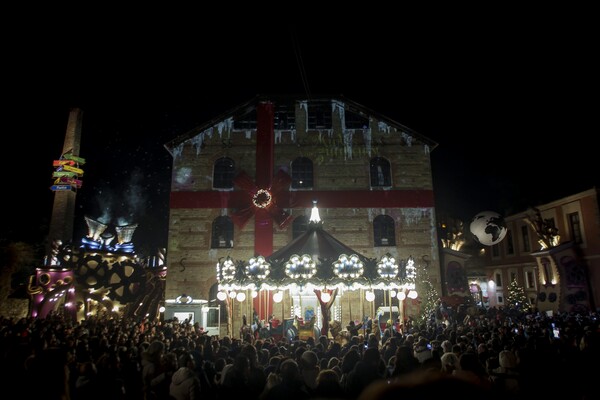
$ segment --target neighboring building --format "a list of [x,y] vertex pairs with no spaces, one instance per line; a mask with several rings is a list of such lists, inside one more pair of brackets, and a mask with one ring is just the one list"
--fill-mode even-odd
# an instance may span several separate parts
[[530,210],[504,217],[508,230],[504,239],[499,243],[486,249],[484,261],[478,265],[485,270],[487,289],[489,300],[489,306],[502,306],[506,304],[508,286],[514,279],[522,287],[531,304],[542,311],[583,311],[587,309],[596,309],[600,304],[600,291],[591,289],[600,287],[600,214],[597,188],[592,189],[535,207],[539,212],[537,222],[542,222],[559,233],[559,242],[549,243],[550,239],[541,238],[538,233],[541,229],[535,229],[535,214]]
[[[325,230],[335,238],[364,256],[379,259],[388,253],[401,261],[414,257],[417,266],[427,266],[430,280],[440,293],[441,285],[430,154],[437,143],[394,121],[342,97],[313,99],[265,97],[260,96],[170,141],[165,146],[173,157],[167,260],[168,271],[165,299],[173,299],[183,295],[217,304],[217,264],[228,258],[240,263],[257,256],[267,257],[305,232],[314,200],[318,205]],[[362,290],[348,290],[336,299],[335,318],[346,324],[349,319],[360,319],[390,299],[388,294],[377,296],[372,308],[367,302]],[[226,307],[233,315],[233,332],[240,326],[242,315],[256,311],[261,319],[279,311],[271,305],[273,290],[263,290],[253,302],[241,301]],[[300,308],[317,307],[311,292],[283,301],[284,317],[292,316],[299,300]]]

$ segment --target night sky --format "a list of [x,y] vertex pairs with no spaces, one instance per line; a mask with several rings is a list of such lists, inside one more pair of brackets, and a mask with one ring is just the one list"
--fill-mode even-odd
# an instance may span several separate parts
[[46,235],[52,207],[52,160],[60,157],[70,107],[79,107],[84,111],[81,156],[87,159],[82,187],[78,193],[75,240],[85,234],[84,214],[97,219],[106,207],[140,224],[133,242],[146,253],[166,246],[171,158],[162,145],[184,132],[260,94],[343,95],[440,143],[431,153],[437,211],[469,221],[478,211],[492,210],[507,214],[598,186],[596,146],[591,143],[597,131],[598,87],[595,33],[580,14],[562,15],[557,11],[552,18],[540,18],[540,14],[525,13],[515,17],[482,20],[433,18],[410,19],[368,13],[356,19],[331,19],[322,14],[309,21],[280,19],[185,23],[172,27],[149,20],[133,27],[123,21],[92,24],[81,21],[66,26],[57,20],[52,28],[29,21],[33,34],[8,43],[5,49],[4,146],[9,168],[4,180],[5,220],[1,225],[0,239],[35,241]]

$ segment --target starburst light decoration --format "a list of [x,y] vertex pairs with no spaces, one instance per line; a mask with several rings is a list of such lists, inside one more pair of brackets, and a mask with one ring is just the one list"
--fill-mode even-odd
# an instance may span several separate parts
[[217,277],[218,281],[230,281],[234,279],[235,275],[235,265],[233,261],[229,256],[225,261],[217,264]]
[[266,262],[265,258],[262,256],[257,256],[259,257],[254,257],[250,259],[248,264],[245,266],[245,270],[248,277],[259,280],[263,280],[269,275],[270,271],[270,264]]
[[306,254],[301,257],[295,254],[290,257],[289,261],[285,264],[285,272],[287,276],[293,279],[297,279],[300,278],[305,279],[309,279],[313,277],[316,272],[316,265],[310,256]]
[[410,290],[415,289],[416,279],[416,269],[415,265],[414,260],[411,255],[407,260],[406,267],[406,277],[405,281],[406,281],[405,287]]
[[345,255],[347,254],[342,254],[339,258],[334,264],[334,270],[335,275],[341,278],[356,278],[362,276],[364,269],[363,264],[358,256],[354,254],[350,256]]
[[393,278],[397,276],[399,268],[394,257],[389,254],[387,254],[382,257],[380,261],[377,265],[377,271],[380,277],[385,278]]

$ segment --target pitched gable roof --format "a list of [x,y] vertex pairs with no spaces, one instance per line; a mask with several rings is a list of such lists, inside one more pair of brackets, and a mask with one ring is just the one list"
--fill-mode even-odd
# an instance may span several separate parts
[[339,96],[317,96],[307,100],[305,96],[299,96],[289,95],[285,96],[279,95],[257,95],[252,99],[235,107],[200,125],[178,136],[164,145],[171,155],[174,155],[174,149],[184,142],[195,137],[199,134],[215,127],[219,129],[226,124],[240,119],[254,110],[259,102],[270,101],[278,102],[283,101],[308,101],[312,102],[323,101],[336,101],[344,105],[344,108],[367,118],[372,117],[383,123],[395,128],[400,131],[416,139],[429,146],[431,151],[439,144],[434,141],[399,123],[392,119],[374,111],[341,95]]

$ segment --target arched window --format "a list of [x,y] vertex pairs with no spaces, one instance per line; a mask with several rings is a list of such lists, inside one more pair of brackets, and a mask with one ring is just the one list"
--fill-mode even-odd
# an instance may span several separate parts
[[233,248],[233,224],[231,220],[228,216],[219,216],[213,221],[212,226],[212,231],[211,248]]
[[370,181],[371,187],[391,187],[391,173],[390,164],[388,160],[382,157],[375,157],[370,160]]
[[374,245],[375,247],[388,246],[396,246],[395,231],[395,226],[393,218],[387,215],[379,215],[373,219]]
[[233,181],[235,170],[235,162],[231,158],[223,157],[216,160],[214,164],[213,175],[213,189],[233,189]]
[[305,233],[308,229],[308,217],[304,216],[299,216],[294,219],[294,220],[292,224],[292,229],[293,239],[295,239]]
[[299,188],[313,188],[313,165],[312,161],[308,158],[304,157],[299,157],[291,162],[292,180],[291,187],[296,189]]

